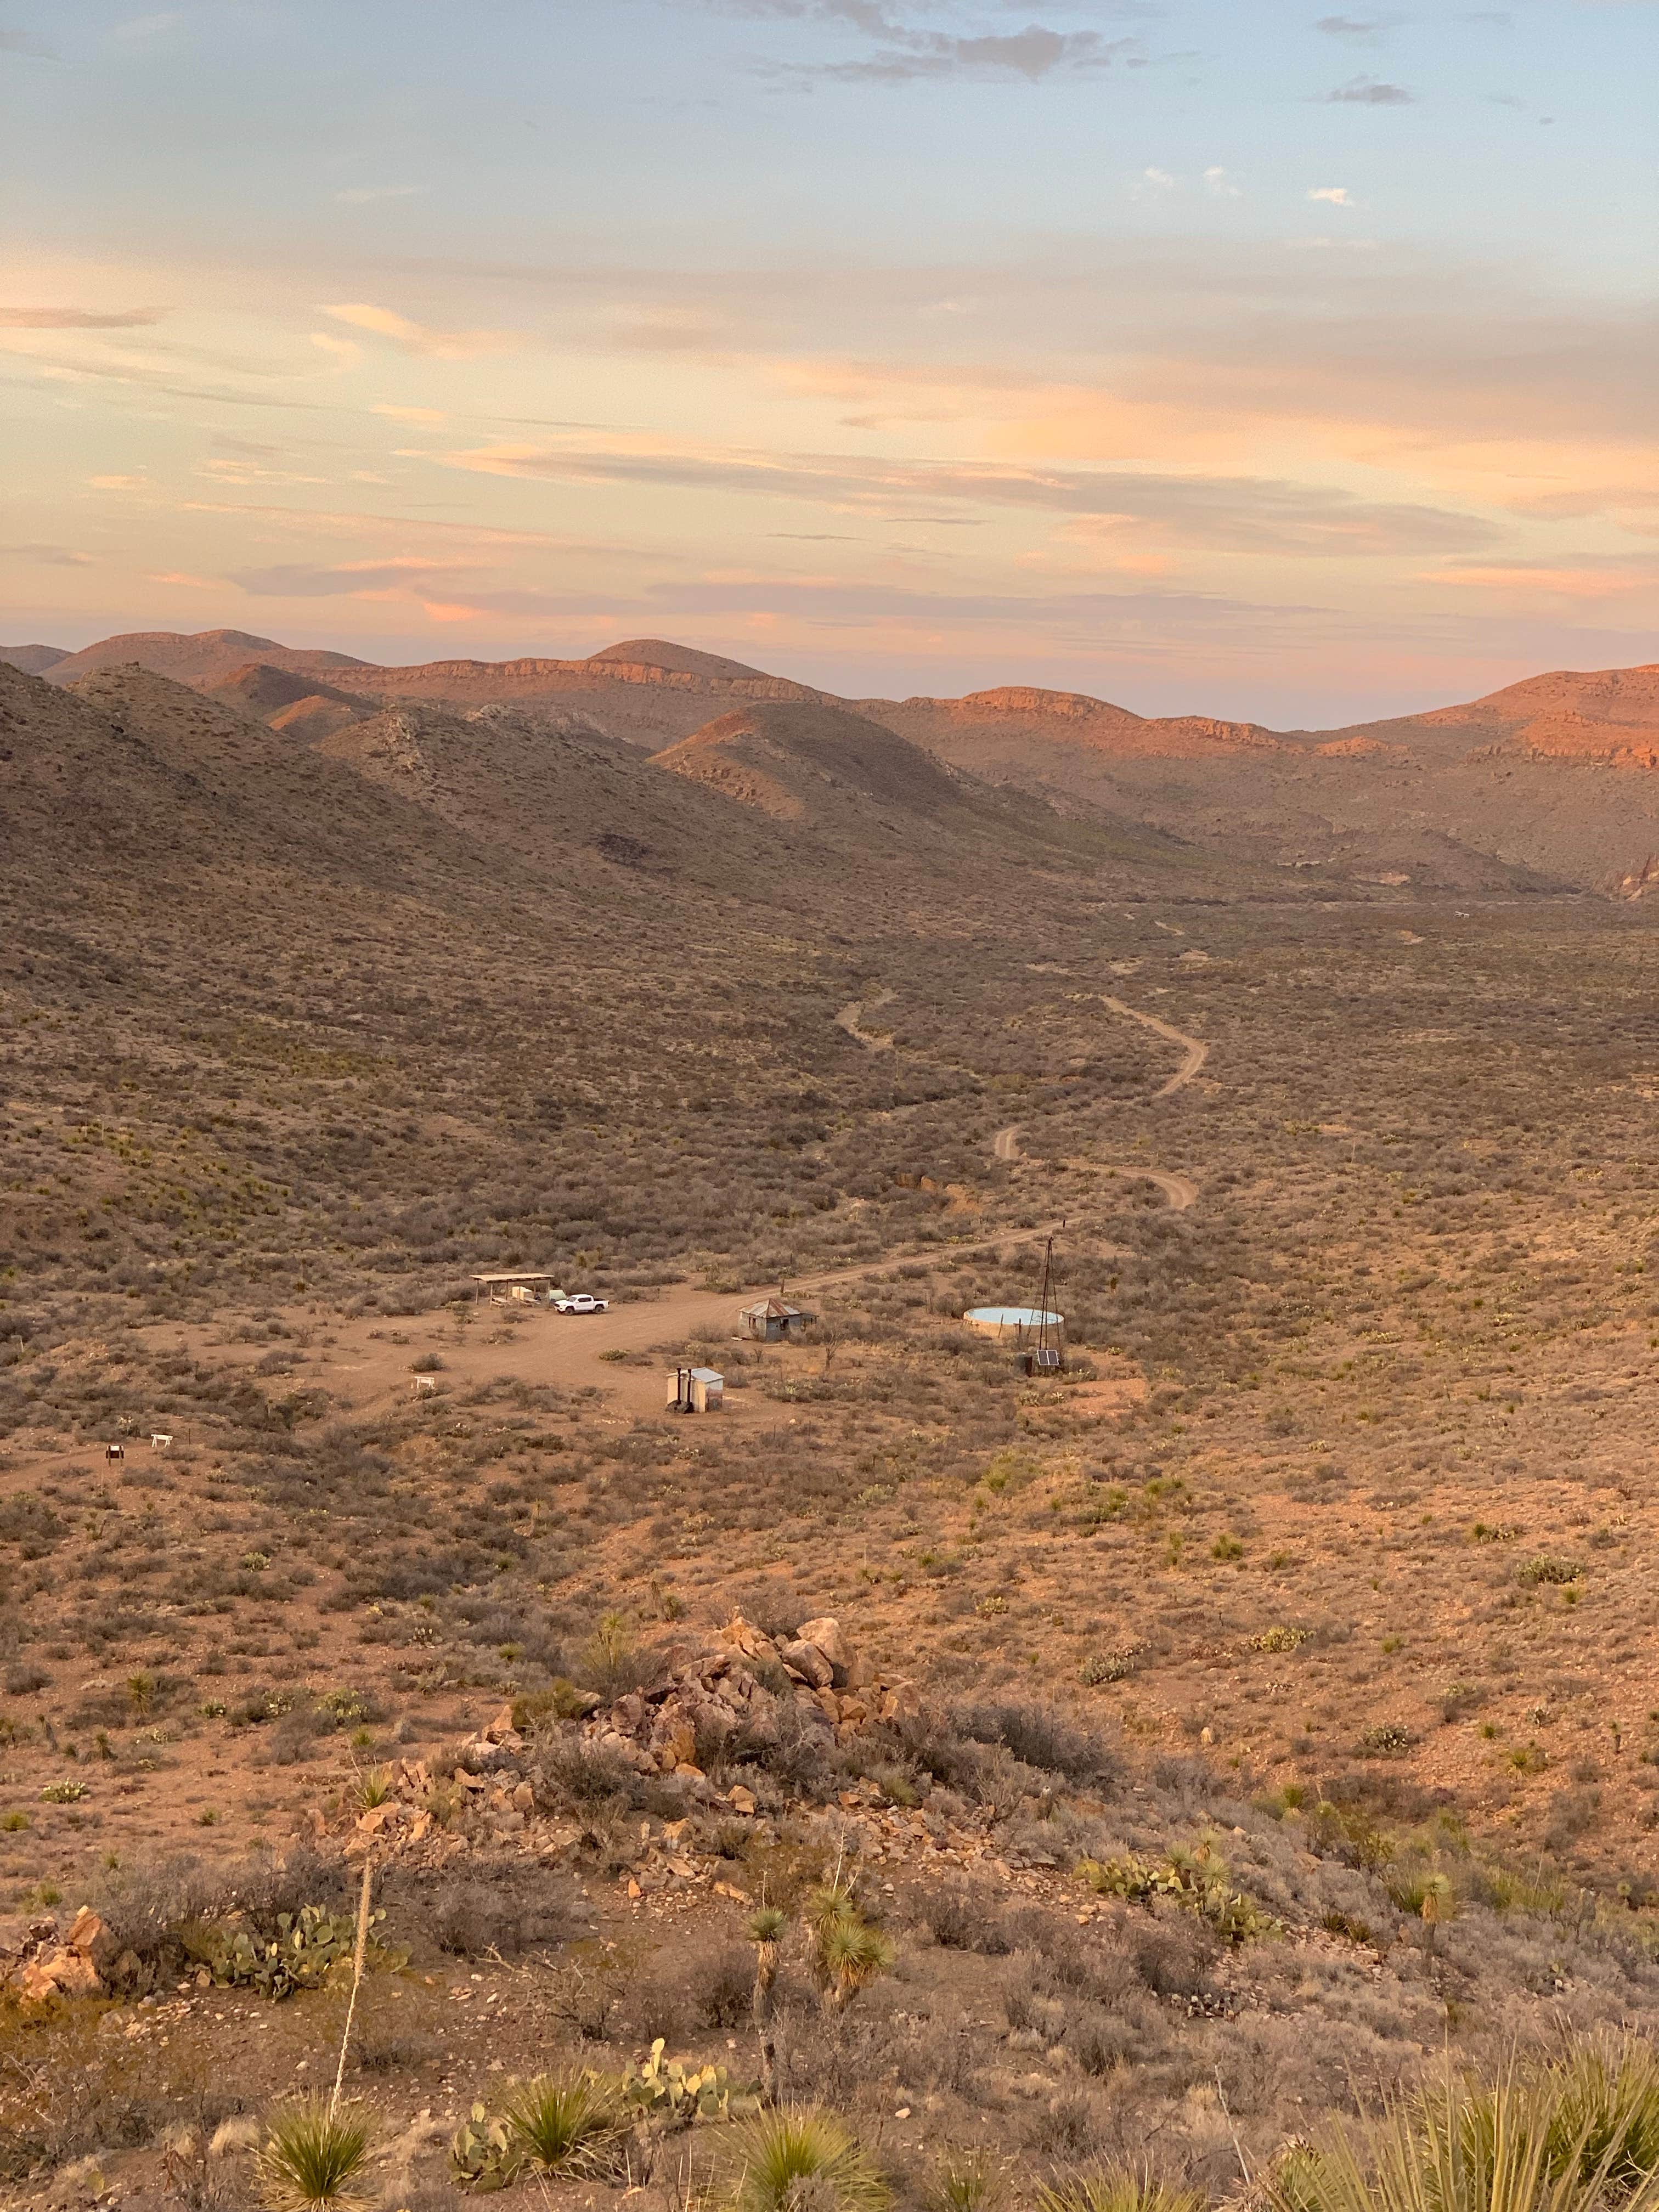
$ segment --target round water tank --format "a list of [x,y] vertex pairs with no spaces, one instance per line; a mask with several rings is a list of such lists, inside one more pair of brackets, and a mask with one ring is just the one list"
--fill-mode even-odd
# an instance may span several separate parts
[[1045,1332],[1056,1334],[1063,1328],[1063,1316],[1057,1313],[1034,1307],[996,1306],[972,1310],[964,1314],[963,1319],[968,1327],[984,1335],[1021,1341]]

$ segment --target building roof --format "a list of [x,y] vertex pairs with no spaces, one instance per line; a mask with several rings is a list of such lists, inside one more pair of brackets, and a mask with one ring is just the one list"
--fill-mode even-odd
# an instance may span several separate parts
[[799,1308],[775,1297],[769,1297],[742,1309],[745,1316],[772,1318],[802,1318],[802,1311]]
[[556,1278],[551,1273],[539,1271],[516,1270],[501,1272],[474,1273],[470,1279],[480,1284],[508,1283],[553,1282]]
[[706,1367],[693,1367],[689,1370],[692,1379],[706,1383],[711,1382],[720,1383],[724,1382],[720,1372]]

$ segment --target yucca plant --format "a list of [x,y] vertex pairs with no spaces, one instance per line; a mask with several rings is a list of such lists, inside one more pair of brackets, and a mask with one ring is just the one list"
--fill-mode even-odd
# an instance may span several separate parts
[[837,1877],[809,1893],[804,1906],[804,1917],[815,1939],[821,1942],[827,1930],[839,1921],[856,1920],[861,1916],[851,1886]]
[[750,2122],[739,2131],[728,2212],[886,2212],[891,2195],[878,2168],[845,2127],[832,2117],[810,2107],[769,2112]]
[[878,1930],[857,1918],[832,1921],[820,1938],[817,1954],[832,2004],[843,2007],[856,1992],[896,1964],[896,1946]]
[[1142,2173],[1120,2166],[1082,2168],[1036,2191],[1036,2212],[1203,2212],[1206,2200],[1200,2192],[1176,2188]]
[[893,1943],[863,1918],[851,1886],[837,1879],[809,1894],[804,1914],[812,1935],[820,1981],[830,2002],[839,2008],[877,1975],[891,1969],[896,1955]]
[[1644,2037],[1602,2033],[1570,2045],[1563,2055],[1538,2069],[1553,2097],[1547,2155],[1552,2178],[1574,2165],[1585,2181],[1595,2180],[1602,2195],[1613,2203],[1626,2197],[1659,2174],[1659,2053]]
[[368,2175],[373,2138],[368,2119],[356,2112],[331,2110],[327,2098],[316,2094],[300,2098],[276,2109],[270,2117],[257,2167],[260,2192],[270,2212],[356,2212],[373,2203],[376,2192]]
[[1007,2197],[1006,2177],[1001,2164],[984,2149],[976,2148],[964,2152],[946,2151],[941,2154],[926,2192],[929,2212],[999,2212]]
[[756,1951],[756,1976],[752,2001],[753,2017],[757,2027],[763,2026],[769,2012],[771,1994],[778,1969],[780,1943],[787,1926],[787,1915],[776,1906],[763,1906],[751,1916],[745,1931]]
[[393,1777],[391,1768],[384,1765],[375,1765],[357,1772],[351,1788],[351,1795],[360,1810],[366,1811],[387,1802],[393,1793]]
[[591,2172],[600,2166],[619,2129],[618,2104],[613,2093],[588,2073],[546,2074],[510,2086],[499,2110],[513,2149],[520,2161],[544,2173]]
[[1298,2148],[1267,2179],[1268,2196],[1285,2212],[1659,2212],[1659,2176],[1654,2130],[1659,2117],[1659,2074],[1648,2045],[1592,2045],[1551,2063],[1511,2066],[1489,2087],[1448,2074],[1434,2087],[1389,2106],[1379,2119],[1356,2130],[1339,2130],[1317,2148]]

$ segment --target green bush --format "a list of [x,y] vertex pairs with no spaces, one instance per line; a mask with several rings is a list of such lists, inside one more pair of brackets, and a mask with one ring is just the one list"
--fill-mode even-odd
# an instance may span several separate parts
[[891,2193],[876,2166],[841,2121],[814,2108],[769,2112],[746,2124],[738,2134],[733,2160],[734,2178],[729,2197],[730,2212],[797,2212],[797,2208],[811,2206],[814,2212],[886,2212]]
[[368,2120],[351,2112],[331,2114],[326,2100],[318,2094],[279,2108],[269,2121],[265,2142],[258,2157],[257,2170],[261,2196],[272,2212],[355,2212],[372,2203],[376,2193],[368,2173],[372,2140]]

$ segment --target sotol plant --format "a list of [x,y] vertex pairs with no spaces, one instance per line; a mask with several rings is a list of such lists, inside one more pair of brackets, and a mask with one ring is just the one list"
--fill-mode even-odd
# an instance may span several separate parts
[[501,2116],[511,2142],[522,2164],[543,2173],[591,2172],[599,2164],[616,2136],[618,2124],[617,2103],[612,2090],[588,2073],[546,2074],[513,2086],[501,2103]]
[[1084,2168],[1036,2191],[1035,2201],[1038,2212],[1203,2212],[1205,2199],[1200,2192],[1175,2188],[1122,2167]]
[[1489,2086],[1449,2071],[1433,2087],[1390,2106],[1368,2127],[1337,2129],[1319,2146],[1298,2146],[1282,2159],[1266,2186],[1276,2212],[1650,2212],[1659,2204],[1659,2059],[1644,2039],[1606,2037],[1577,2045],[1553,2061],[1513,2065]]
[[814,2212],[886,2212],[891,2194],[876,2166],[848,2130],[836,2119],[813,2108],[784,2110],[764,2114],[744,2126],[737,2145],[734,2182],[729,2198],[731,2212],[793,2212],[810,2204]]
[[257,2169],[261,2194],[270,2212],[357,2212],[372,2203],[376,2193],[368,2176],[372,2140],[368,2121],[356,2113],[332,2111],[326,2098],[313,2094],[278,2108],[270,2119]]

